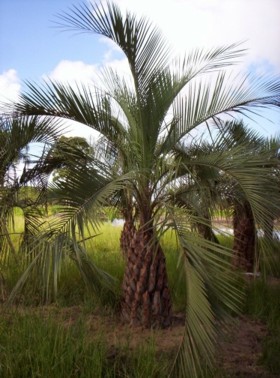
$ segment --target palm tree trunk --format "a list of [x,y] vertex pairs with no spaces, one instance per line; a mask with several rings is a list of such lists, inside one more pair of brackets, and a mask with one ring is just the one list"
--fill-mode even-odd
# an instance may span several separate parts
[[244,270],[248,272],[253,272],[254,268],[256,247],[256,231],[255,224],[251,208],[248,202],[247,202],[242,205],[235,205],[233,220],[234,235],[233,252],[233,265],[237,268]]
[[120,238],[120,244],[121,250],[125,259],[127,260],[127,258],[130,248],[131,240],[133,240],[136,230],[132,213],[132,209],[127,209],[125,210],[127,211],[123,212],[124,219],[124,223]]
[[220,244],[218,239],[215,234],[213,230],[212,223],[212,218],[208,209],[205,211],[201,211],[201,213],[196,212],[194,216],[199,216],[203,217],[204,223],[198,222],[197,221],[193,223],[193,227],[200,235],[202,237],[207,240],[211,241],[217,244]]
[[122,317],[132,325],[141,325],[148,327],[152,326],[163,327],[169,326],[171,321],[171,297],[167,277],[165,256],[158,241],[156,240],[152,229],[140,225],[139,229],[134,230],[133,236],[126,245],[127,248],[126,253],[127,261],[122,288],[122,294],[121,311]]
[[200,223],[197,223],[196,225],[198,233],[205,239],[213,242],[217,244],[220,244],[218,239],[213,231],[211,224],[211,219],[207,219],[209,220],[209,225]]

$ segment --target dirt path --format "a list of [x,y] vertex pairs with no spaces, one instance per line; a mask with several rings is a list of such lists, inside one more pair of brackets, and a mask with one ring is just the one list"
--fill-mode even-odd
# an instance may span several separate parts
[[221,353],[220,356],[220,365],[225,373],[226,374],[224,378],[228,377],[233,378],[237,377],[242,378],[270,378],[275,377],[267,372],[260,362],[260,359],[262,355],[262,342],[267,332],[266,326],[262,322],[243,316],[237,319],[235,323],[231,325],[228,331],[224,335],[220,344]]

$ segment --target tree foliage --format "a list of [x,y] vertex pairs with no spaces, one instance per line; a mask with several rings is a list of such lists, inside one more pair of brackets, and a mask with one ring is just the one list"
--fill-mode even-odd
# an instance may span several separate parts
[[83,164],[86,166],[90,157],[90,154],[93,154],[93,150],[84,137],[71,137],[61,136],[58,140],[52,147],[48,154],[46,162],[52,163],[53,171],[53,180],[67,180],[70,173],[70,168],[71,164],[75,164],[78,159],[81,164]]

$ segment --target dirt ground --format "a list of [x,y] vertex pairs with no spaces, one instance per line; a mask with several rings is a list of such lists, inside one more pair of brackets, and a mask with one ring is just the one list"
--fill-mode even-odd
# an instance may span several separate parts
[[231,378],[235,377],[250,378],[271,378],[276,376],[269,374],[260,363],[260,359],[262,355],[262,342],[267,332],[266,326],[261,322],[250,318],[246,316],[243,316],[236,319],[235,324],[234,323],[230,326],[228,331],[224,334],[220,343],[220,352],[219,363],[223,370],[227,374],[226,376]]
[[[78,306],[63,308],[52,306],[46,306],[31,309],[21,308],[16,308],[18,312],[37,314],[43,317],[50,318],[68,327],[74,324],[82,317],[86,322],[89,337],[96,338],[101,337],[106,339],[108,343],[110,352],[113,358],[118,347],[122,346],[133,348],[143,343],[148,342],[153,338],[156,349],[159,353],[174,353],[180,344],[184,330],[184,318],[183,314],[178,314],[174,315],[172,327],[161,330],[148,330],[141,327],[135,328],[131,328],[124,324],[115,316],[106,314],[90,313],[85,314],[83,308]],[[270,374],[261,366],[260,361],[262,347],[262,343],[267,331],[266,326],[261,322],[250,318],[245,315],[236,319],[228,325],[227,331],[220,337],[219,346],[217,357],[219,368],[219,378],[276,378]],[[1,316],[13,317],[12,316],[14,310],[0,306],[0,310]]]

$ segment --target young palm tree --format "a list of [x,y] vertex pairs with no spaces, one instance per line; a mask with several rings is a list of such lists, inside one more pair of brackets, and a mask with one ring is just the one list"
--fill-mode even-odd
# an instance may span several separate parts
[[[180,186],[180,190],[173,194],[179,204],[183,204],[198,217],[200,213],[205,222],[197,222],[193,225],[204,238],[217,242],[211,222],[211,214],[215,211],[228,209],[228,214],[232,213],[234,234],[233,253],[233,266],[252,273],[258,266],[259,262],[257,250],[261,248],[257,244],[257,227],[262,227],[266,230],[279,210],[279,197],[277,191],[273,194],[268,190],[266,200],[264,191],[262,197],[267,209],[263,215],[256,221],[250,198],[248,194],[236,179],[226,170],[220,168],[200,165],[200,159],[208,156],[210,160],[216,155],[223,154],[224,159],[228,155],[232,166],[241,161],[244,170],[253,165],[255,169],[260,168],[259,174],[265,175],[267,181],[276,180],[278,172],[278,162],[276,158],[276,152],[280,147],[276,140],[268,145],[267,140],[244,126],[242,122],[231,121],[219,124],[220,129],[216,136],[214,141],[207,141],[196,143],[191,146],[176,146],[176,158],[181,167],[181,173],[185,169],[185,174],[188,178],[185,184]],[[247,178],[251,175],[247,172]]]
[[228,205],[233,208],[233,227],[234,233],[233,256],[233,264],[237,267],[248,272],[252,272],[259,269],[258,248],[257,227],[262,227],[267,230],[272,221],[277,215],[279,211],[279,196],[277,190],[276,178],[278,173],[278,165],[277,157],[279,146],[279,142],[274,137],[273,142],[269,143],[268,140],[260,136],[255,132],[246,128],[242,122],[227,122],[223,127],[223,132],[224,148],[231,151],[234,148],[243,148],[243,153],[245,158],[244,165],[249,158],[252,159],[252,154],[259,162],[260,168],[265,166],[266,170],[263,173],[269,181],[275,181],[275,192],[272,196],[269,190],[263,194],[263,200],[266,204],[267,209],[266,216],[264,216],[256,222],[255,216],[250,201],[242,187],[233,181],[231,181],[231,188],[229,188],[227,197]]
[[[204,239],[189,229],[190,222],[209,223],[201,217],[194,217],[194,213],[174,201],[174,194],[185,178],[173,156],[178,144],[183,143],[187,146],[192,131],[218,115],[230,113],[233,117],[247,114],[252,107],[279,106],[280,82],[250,78],[250,85],[244,85],[244,77],[229,81],[225,69],[244,53],[236,44],[207,51],[196,51],[182,59],[170,60],[172,53],[158,29],[143,17],[139,19],[131,13],[122,14],[116,5],[108,2],[104,6],[83,4],[60,16],[62,26],[102,35],[110,39],[120,47],[127,58],[131,76],[129,82],[111,70],[104,72],[103,82],[107,82],[107,90],[82,87],[77,89],[55,82],[49,82],[40,87],[29,83],[29,89],[14,106],[18,115],[34,114],[48,118],[69,119],[86,124],[101,134],[104,153],[99,158],[95,157],[91,176],[73,166],[70,178],[61,195],[66,204],[64,216],[57,221],[56,228],[72,233],[72,242],[76,245],[76,224],[82,233],[82,222],[95,216],[101,206],[110,202],[121,207],[125,222],[122,237],[126,266],[122,288],[121,312],[124,318],[132,324],[168,326],[171,321],[171,301],[164,254],[159,238],[168,229],[173,229],[177,237],[179,250],[184,262],[187,286],[186,330],[181,356],[187,356],[187,363],[182,362],[184,376],[197,377],[201,372],[200,366],[203,360],[210,367],[214,360],[213,348],[215,341],[215,309],[218,302],[232,309],[237,309],[239,291],[233,285],[224,256],[227,252],[215,243]],[[260,185],[256,185],[256,162],[243,168],[241,155],[233,161],[227,153],[219,153],[194,161],[190,158],[188,163],[224,170],[243,186],[250,198],[250,203],[258,214],[263,212],[261,184],[269,185],[260,178]],[[214,307],[209,299],[209,291],[219,299]]]
[[[37,116],[16,118],[13,119],[3,115],[0,121],[0,219],[0,241],[1,261],[8,259],[12,252],[14,257],[16,251],[9,233],[9,226],[13,224],[14,207],[22,208],[25,214],[25,228],[28,233],[30,230],[29,225],[32,224],[31,218],[33,213],[32,209],[41,202],[39,187],[46,184],[38,174],[38,168],[41,164],[43,153],[38,152],[38,156],[31,157],[29,150],[30,143],[39,143],[48,148],[56,139],[59,134],[56,123],[46,119],[44,120],[35,117]],[[28,184],[32,184],[39,188],[33,200],[30,196],[25,198],[22,188]],[[19,168],[19,163],[22,167],[21,171]],[[28,166],[32,164],[33,168]]]

